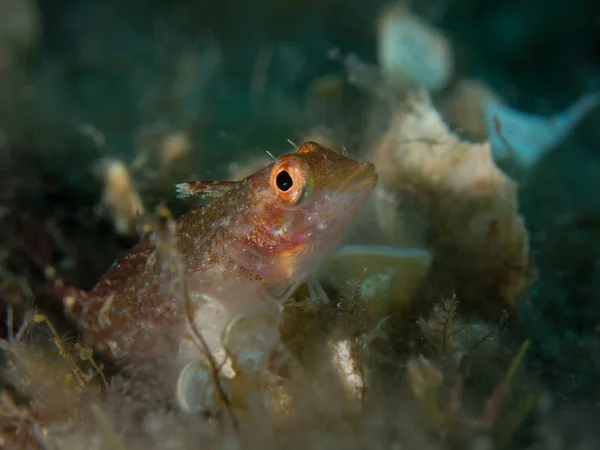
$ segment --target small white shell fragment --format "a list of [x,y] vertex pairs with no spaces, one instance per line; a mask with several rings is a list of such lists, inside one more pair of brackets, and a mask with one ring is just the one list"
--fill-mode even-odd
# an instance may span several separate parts
[[545,117],[541,115],[526,113],[513,109],[494,98],[489,98],[485,105],[485,117],[490,141],[495,157],[500,158],[513,157],[520,166],[526,169],[533,167],[545,154],[563,142],[571,131],[583,118],[592,109],[600,104],[600,92],[585,95],[569,107],[553,116]]
[[[192,301],[195,306],[193,317],[195,328],[202,336],[211,353],[211,355],[215,362],[220,368],[220,376],[227,378],[232,378],[235,374],[231,366],[221,340],[222,334],[230,320],[230,315],[223,301],[214,296],[203,293],[196,296],[191,294]],[[181,341],[178,351],[178,361],[183,365],[189,361],[204,357],[204,351],[197,341],[193,331],[188,324],[188,329]]]
[[350,400],[360,405],[363,396],[364,386],[364,381],[359,361],[357,361],[352,351],[352,343],[348,338],[335,341],[330,341],[329,346],[331,353],[331,360],[334,367],[338,373],[343,384],[345,392]]
[[266,314],[245,314],[232,319],[224,330],[222,342],[232,362],[232,366],[236,373],[246,376],[257,376],[266,368],[269,358],[279,342],[279,331],[273,316]]
[[[176,392],[176,399],[179,406],[184,412],[191,413],[196,413],[217,408],[221,401],[219,393],[215,385],[211,369],[205,359],[199,359],[190,362],[180,372],[177,383]],[[221,386],[226,389],[225,385]]]
[[102,202],[108,213],[112,219],[116,232],[122,235],[133,235],[136,231],[136,226],[138,215],[144,214],[144,208],[140,197],[134,186],[127,167],[120,160],[108,160],[103,163],[104,189]]
[[401,84],[405,87],[421,87],[431,91],[438,91],[447,85],[453,73],[453,59],[452,50],[449,42],[445,36],[400,6],[395,5],[386,9],[380,17],[378,25],[378,59],[379,65],[385,77],[394,84]]

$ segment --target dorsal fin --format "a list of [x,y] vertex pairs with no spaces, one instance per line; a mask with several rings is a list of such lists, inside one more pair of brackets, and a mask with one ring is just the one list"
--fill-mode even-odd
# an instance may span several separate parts
[[177,198],[181,199],[196,195],[200,195],[215,198],[219,197],[229,191],[237,185],[240,181],[197,181],[195,182],[188,182],[175,185],[177,193]]

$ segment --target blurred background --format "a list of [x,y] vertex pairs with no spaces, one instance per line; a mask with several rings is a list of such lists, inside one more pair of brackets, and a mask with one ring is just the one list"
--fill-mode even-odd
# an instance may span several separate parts
[[[354,157],[368,157],[377,138],[388,128],[389,116],[373,99],[385,79],[381,28],[388,1],[295,0],[246,2],[189,0],[0,0],[0,233],[3,305],[37,301],[61,320],[61,308],[43,299],[41,268],[50,262],[60,268],[68,281],[85,288],[91,287],[116,257],[137,240],[129,225],[117,225],[106,212],[107,160],[125,165],[144,205],[166,201],[179,213],[187,206],[174,202],[173,183],[196,179],[219,179],[241,174],[255,161],[260,168],[268,151],[278,156],[309,137],[345,146]],[[521,336],[533,340],[527,363],[535,384],[550,393],[555,402],[592,408],[581,416],[597,415],[600,396],[600,114],[594,102],[561,139],[526,168],[498,159],[498,164],[519,183],[518,210],[524,219],[534,266],[531,286],[517,303],[515,316]],[[468,79],[523,116],[517,116],[526,131],[530,122],[561,113],[582,98],[600,92],[600,2],[593,0],[414,0],[401,6],[435,35],[439,45],[414,40],[414,53],[440,54],[442,68],[450,67],[441,84],[429,89],[435,103],[456,132],[469,137],[490,138],[490,129],[477,137],[480,124],[471,128],[458,118],[463,110],[450,99]],[[429,73],[412,72],[410,85],[423,85]],[[526,139],[541,139],[549,134],[543,129]],[[451,63],[443,59],[445,49],[451,52]],[[478,96],[471,90],[462,100]]]

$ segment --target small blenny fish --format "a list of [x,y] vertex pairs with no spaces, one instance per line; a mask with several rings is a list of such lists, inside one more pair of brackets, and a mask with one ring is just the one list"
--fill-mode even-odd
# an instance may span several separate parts
[[[174,239],[181,261],[190,299],[197,304],[205,295],[235,304],[241,304],[247,299],[269,299],[280,305],[301,284],[315,278],[319,265],[338,245],[344,232],[372,191],[378,179],[372,162],[361,162],[312,142],[306,142],[295,151],[280,157],[257,172],[240,181],[193,182],[176,185],[180,197],[204,194],[213,198],[212,202],[194,207],[174,222]],[[113,264],[90,292],[69,288],[63,300],[67,314],[78,324],[86,343],[114,360],[150,360],[161,354],[176,352],[187,327],[181,297],[163,288],[174,276],[164,274],[164,266],[160,261],[161,253],[153,238],[155,231]]]

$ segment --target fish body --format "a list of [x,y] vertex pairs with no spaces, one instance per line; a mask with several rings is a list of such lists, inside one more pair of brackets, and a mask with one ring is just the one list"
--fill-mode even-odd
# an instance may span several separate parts
[[[191,209],[173,223],[175,249],[181,261],[190,300],[195,304],[208,296],[234,308],[257,299],[282,303],[297,286],[315,276],[320,262],[335,249],[348,225],[372,191],[377,181],[373,163],[357,161],[313,142],[307,142],[292,153],[282,156],[254,174],[237,182],[194,182],[177,185],[181,195],[207,194],[215,198],[210,203]],[[178,276],[167,266],[172,262],[162,254],[155,231],[114,263],[91,291],[66,296],[63,301],[68,314],[79,326],[86,342],[115,360],[147,359],[176,351],[187,326],[181,296],[174,287]]]

